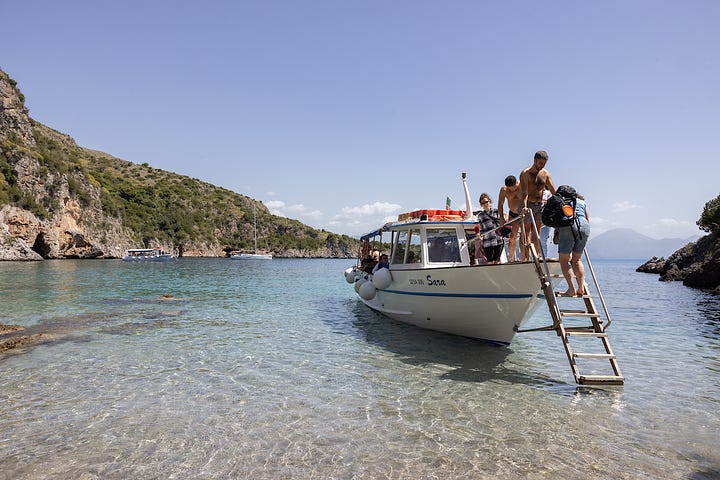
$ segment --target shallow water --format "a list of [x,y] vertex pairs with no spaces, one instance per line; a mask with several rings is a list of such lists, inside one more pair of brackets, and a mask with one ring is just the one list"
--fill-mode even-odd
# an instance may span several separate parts
[[[338,478],[720,478],[720,297],[657,280],[657,276],[633,272],[639,262],[598,262],[594,264],[614,321],[608,332],[627,383],[621,387],[585,387],[575,385],[559,337],[547,332],[519,334],[508,348],[404,326],[372,312],[356,300],[341,272],[353,262],[345,260],[283,260],[252,263],[215,259],[181,259],[170,264],[140,265],[111,260],[0,263],[0,323],[22,325],[53,340],[0,358],[0,478],[251,478],[255,479]],[[530,326],[549,324],[547,309],[539,308]]]

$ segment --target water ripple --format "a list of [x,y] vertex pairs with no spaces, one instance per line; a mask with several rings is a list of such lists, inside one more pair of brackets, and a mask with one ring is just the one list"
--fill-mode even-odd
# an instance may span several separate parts
[[[628,383],[623,387],[587,388],[574,383],[559,339],[550,333],[520,334],[508,348],[422,330],[378,316],[359,303],[341,275],[348,262],[336,260],[277,260],[255,267],[220,259],[186,259],[151,268],[111,261],[0,265],[2,275],[12,275],[21,289],[0,285],[1,298],[8,301],[2,322],[66,332],[74,340],[40,346],[0,360],[0,469],[7,478],[248,478],[261,479],[330,478],[713,478],[720,470],[720,455],[714,446],[720,434],[718,335],[720,304],[717,297],[634,272],[635,265],[619,262],[596,262],[615,322],[609,333]],[[547,314],[539,310],[532,322],[547,323]]]

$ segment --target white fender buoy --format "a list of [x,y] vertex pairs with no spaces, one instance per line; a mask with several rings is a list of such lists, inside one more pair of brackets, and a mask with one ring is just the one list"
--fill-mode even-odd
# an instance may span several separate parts
[[367,280],[364,278],[360,278],[356,281],[354,286],[356,293],[359,293],[359,290],[361,286],[365,283],[367,283]]
[[347,282],[351,284],[354,283],[355,279],[354,269],[352,267],[350,268],[349,268],[344,271],[344,275]]
[[377,270],[373,275],[372,282],[376,288],[382,290],[387,288],[392,282],[392,277],[391,272],[386,268],[384,267]]
[[365,281],[360,287],[358,292],[359,296],[365,300],[371,300],[376,294],[376,289],[372,282]]

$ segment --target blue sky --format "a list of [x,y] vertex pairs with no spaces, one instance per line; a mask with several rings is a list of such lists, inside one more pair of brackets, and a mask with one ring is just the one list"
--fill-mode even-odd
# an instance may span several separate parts
[[74,138],[81,146],[101,150],[123,159],[198,178],[263,201],[272,211],[333,232],[359,235],[401,212],[422,208],[443,208],[447,194],[464,207],[460,173],[467,172],[474,205],[483,191],[495,199],[506,175],[518,175],[539,148],[549,151],[548,167],[556,185],[571,184],[587,198],[594,233],[627,226],[654,238],[685,237],[701,233],[695,224],[706,202],[720,194],[720,28],[720,2],[712,1],[357,1],[45,1],[2,2],[3,36],[0,67],[17,81],[33,118]]

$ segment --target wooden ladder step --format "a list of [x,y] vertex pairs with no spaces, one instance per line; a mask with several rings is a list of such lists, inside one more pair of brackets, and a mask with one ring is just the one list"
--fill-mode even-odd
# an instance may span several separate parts
[[573,332],[582,332],[597,333],[594,326],[590,325],[586,325],[588,326],[565,326],[564,328],[566,332],[566,333]]
[[574,352],[573,357],[579,358],[583,358],[606,359],[614,359],[617,357],[613,354],[603,353],[588,353]]
[[600,314],[588,312],[584,310],[575,310],[561,309],[560,312],[562,316],[584,317],[595,318],[600,318]]
[[556,298],[571,299],[592,298],[592,295],[587,294],[583,295],[578,295],[571,297],[563,295],[563,294],[564,293],[555,291],[554,293]]
[[579,375],[578,379],[578,383],[585,385],[586,384],[605,384],[624,385],[624,377],[620,376],[612,375]]
[[606,338],[607,334],[603,332],[585,331],[580,331],[568,330],[566,327],[566,336],[584,336],[602,338]]

